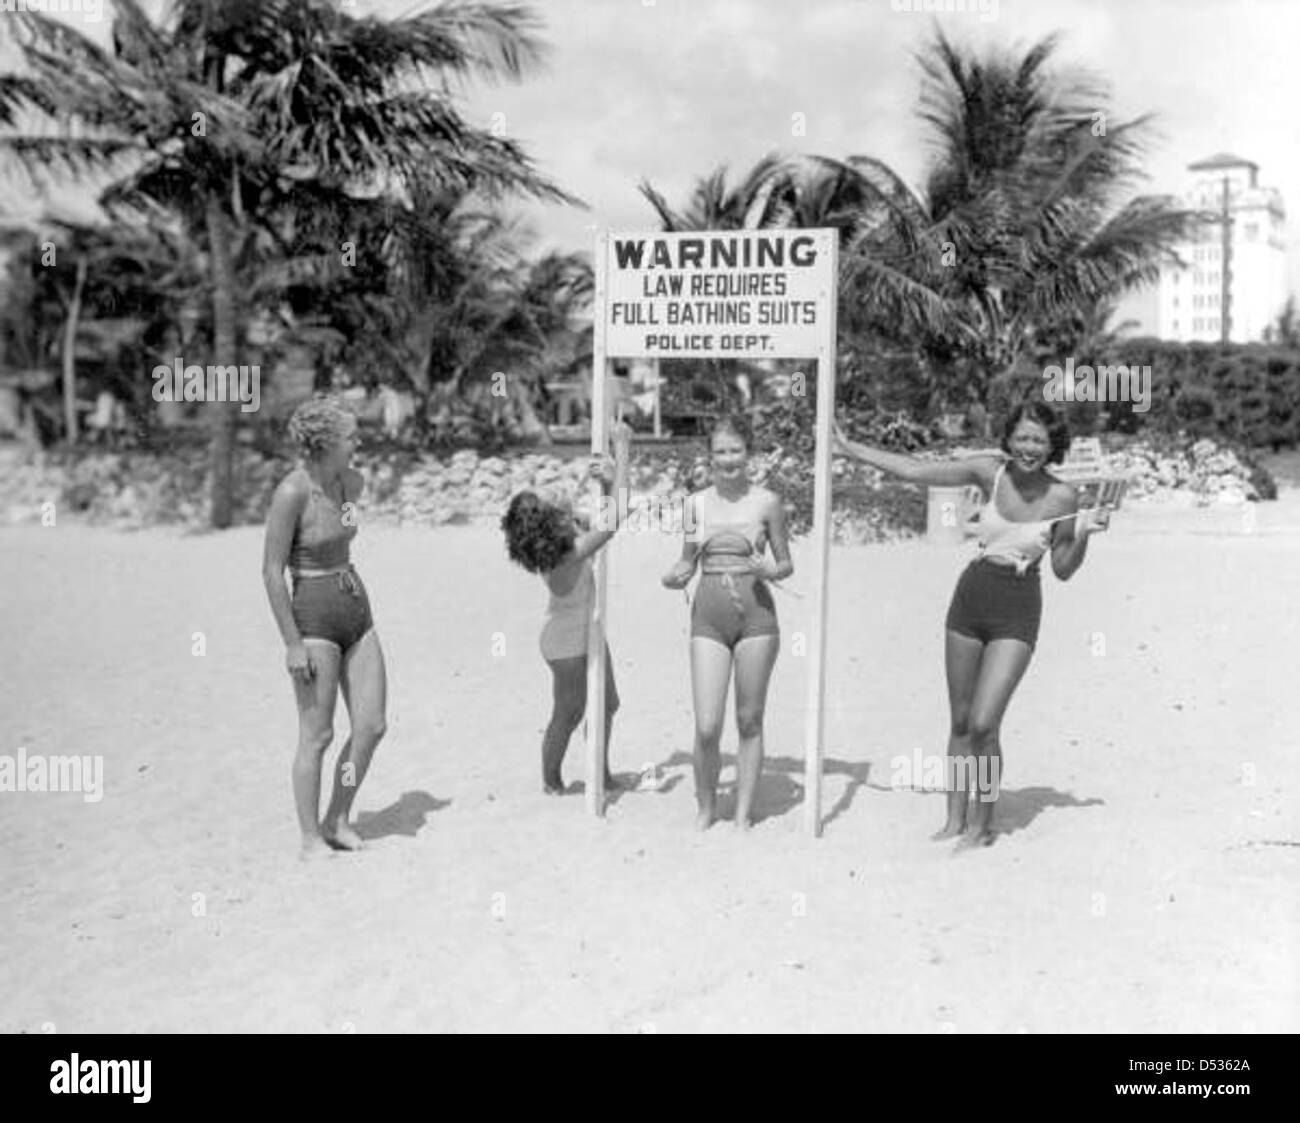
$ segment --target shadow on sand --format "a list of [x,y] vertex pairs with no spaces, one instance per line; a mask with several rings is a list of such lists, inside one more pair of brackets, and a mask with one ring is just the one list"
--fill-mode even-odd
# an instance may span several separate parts
[[[780,817],[803,803],[805,762],[801,759],[784,756],[765,756],[752,811],[753,822],[757,824],[768,818]],[[846,812],[860,789],[866,786],[871,766],[870,762],[851,763],[823,756],[823,777],[839,775],[847,776],[849,782],[833,806],[824,810],[822,821],[824,827]],[[721,818],[734,818],[736,755],[722,754],[722,766],[733,770],[731,779],[719,782],[718,791]],[[661,767],[692,766],[692,754],[679,752],[661,763]]]
[[[1081,798],[1052,788],[1039,786],[1020,789],[1002,788],[993,827],[1000,834],[1010,834],[1025,828],[1046,809],[1103,806],[1105,801],[1095,797]],[[754,822],[783,815],[802,804],[804,796],[804,760],[796,758],[778,756],[765,758],[755,801]],[[866,786],[886,793],[898,790],[885,785],[869,783],[871,762],[852,763],[827,757],[823,761],[823,777],[847,776],[848,783],[834,804],[823,811],[822,826],[826,826],[848,811],[859,791]],[[734,816],[735,783],[734,779],[720,783],[719,791],[722,818]],[[662,762],[663,767],[692,765],[692,754],[679,752]],[[736,760],[734,755],[723,755],[723,766],[734,769]],[[930,794],[940,798],[945,793],[937,791]],[[937,821],[942,821],[943,814],[940,808]]]
[[[613,807],[626,796],[655,795],[665,795],[672,791],[684,778],[680,774],[666,778],[658,788],[641,790],[637,788],[638,773],[614,773],[621,786],[606,792],[606,806]],[[565,795],[581,795],[585,793],[585,781],[577,781],[566,785]]]
[[415,837],[425,824],[428,815],[450,805],[451,800],[440,800],[423,791],[407,791],[398,800],[377,812],[362,812],[357,815],[356,830],[363,839],[372,840],[393,835]]
[[994,828],[998,834],[1009,834],[1025,828],[1043,811],[1050,808],[1063,808],[1104,806],[1105,800],[1094,797],[1080,799],[1069,793],[1065,793],[1049,787],[1032,787],[1021,789],[1010,789],[1003,787],[1000,793],[993,823]]
[[[1098,806],[1104,806],[1105,801],[1095,797],[1080,799],[1071,794],[1047,787],[1032,787],[1021,789],[1011,789],[1004,786],[1000,792],[992,827],[998,835],[1010,834],[1025,828],[1046,809]],[[942,790],[926,790],[911,788],[896,788],[872,783],[871,789],[884,792],[905,791],[932,797],[941,804],[936,809],[936,827],[943,822],[945,811],[941,802],[946,793]]]

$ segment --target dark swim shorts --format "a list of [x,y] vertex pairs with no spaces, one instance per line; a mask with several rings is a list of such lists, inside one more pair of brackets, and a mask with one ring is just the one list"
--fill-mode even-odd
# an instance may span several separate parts
[[354,570],[319,576],[300,576],[295,579],[292,601],[293,616],[302,638],[326,640],[336,645],[346,654],[373,626],[370,604],[364,587]]
[[703,574],[692,603],[691,622],[691,636],[709,638],[732,649],[740,640],[757,636],[780,635],[772,593],[764,581],[750,574],[719,574]]
[[1018,575],[1014,567],[999,564],[984,558],[977,558],[964,571],[955,589],[946,619],[948,629],[985,643],[998,639],[1017,639],[1034,648],[1039,633],[1042,611],[1041,582],[1037,566],[1031,566],[1024,575]]

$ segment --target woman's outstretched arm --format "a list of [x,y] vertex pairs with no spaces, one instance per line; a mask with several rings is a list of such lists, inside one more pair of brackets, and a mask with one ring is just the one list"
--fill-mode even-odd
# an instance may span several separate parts
[[986,492],[991,488],[992,476],[1001,460],[991,456],[974,456],[964,459],[933,462],[918,460],[910,456],[894,453],[849,440],[837,424],[834,429],[835,451],[868,464],[882,471],[911,483],[932,486],[957,486],[976,485]]

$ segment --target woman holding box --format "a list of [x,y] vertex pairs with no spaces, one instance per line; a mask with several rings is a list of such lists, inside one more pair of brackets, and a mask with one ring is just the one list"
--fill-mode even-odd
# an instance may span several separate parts
[[[1002,439],[1003,455],[931,463],[856,443],[835,428],[837,451],[910,482],[932,486],[978,485],[987,498],[979,523],[980,553],[960,577],[947,614],[945,658],[951,719],[948,752],[947,818],[936,839],[959,838],[959,848],[990,845],[994,840],[993,817],[1003,764],[999,730],[1008,705],[1033,656],[1041,619],[1040,565],[1046,554],[1057,577],[1067,581],[1084,563],[1089,536],[1108,527],[1108,508],[1080,509],[1075,488],[1051,475],[1047,466],[1061,462],[1069,445],[1069,432],[1061,416],[1044,402],[1029,402],[1018,407],[1007,420]],[[959,785],[951,773],[963,767],[967,779]]]

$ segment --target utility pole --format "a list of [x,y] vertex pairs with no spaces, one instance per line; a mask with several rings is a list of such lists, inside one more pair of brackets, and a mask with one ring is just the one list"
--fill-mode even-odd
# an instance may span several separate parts
[[1231,294],[1231,219],[1229,209],[1229,177],[1225,174],[1222,181],[1221,215],[1220,219],[1222,252],[1221,257],[1221,321],[1220,344],[1228,344],[1230,340]]

